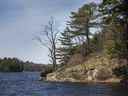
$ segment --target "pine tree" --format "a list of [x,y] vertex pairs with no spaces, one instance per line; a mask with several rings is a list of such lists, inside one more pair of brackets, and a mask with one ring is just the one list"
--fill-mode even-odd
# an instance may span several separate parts
[[69,23],[70,26],[72,31],[71,30],[72,34],[72,38],[74,38],[78,40],[77,44],[80,45],[78,44],[82,44],[82,48],[81,53],[84,57],[85,56],[90,52],[90,34],[91,36],[90,28],[93,27],[94,24],[90,24],[92,23],[90,22],[93,18],[94,12],[95,7],[96,9],[96,5],[94,4],[86,4],[77,11],[79,12],[72,12],[71,15],[71,21]]
[[65,31],[61,33],[61,36],[59,40],[60,40],[61,46],[62,47],[58,48],[58,53],[61,65],[62,64],[67,64],[70,58],[73,53],[72,51],[73,45],[71,38],[70,34],[71,36],[70,31],[70,30],[67,26],[65,30]]
[[[110,28],[113,30],[114,27],[112,29],[111,26],[115,26],[116,26],[116,30],[117,29],[115,33],[117,37],[119,35],[120,35],[120,40],[122,41],[120,42],[115,42],[116,45],[120,45],[121,48],[119,48],[124,50],[120,50],[122,54],[123,58],[124,56],[128,59],[127,55],[128,57],[128,1],[126,0],[103,0],[102,4],[100,5],[101,11],[103,16],[105,16],[103,20],[105,22],[102,22],[106,25],[110,25],[107,27]],[[117,40],[114,41],[119,41],[118,39],[119,39],[118,37],[117,39]],[[116,49],[119,46],[115,46]],[[117,34],[119,33],[118,31],[120,31],[120,33],[121,34]]]

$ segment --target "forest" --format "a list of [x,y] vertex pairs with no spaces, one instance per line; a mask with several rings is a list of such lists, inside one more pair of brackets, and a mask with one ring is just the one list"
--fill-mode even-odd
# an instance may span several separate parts
[[1,57],[0,62],[0,71],[3,72],[22,72],[24,68],[24,62],[16,58],[9,58],[5,57],[5,58],[2,59]]
[[15,57],[11,58],[12,57],[3,57],[5,58],[0,58],[0,72],[24,72],[22,71],[27,72],[39,72],[43,71],[52,70],[52,68],[50,64],[45,65],[47,64],[39,64],[28,61],[24,61],[19,59]]

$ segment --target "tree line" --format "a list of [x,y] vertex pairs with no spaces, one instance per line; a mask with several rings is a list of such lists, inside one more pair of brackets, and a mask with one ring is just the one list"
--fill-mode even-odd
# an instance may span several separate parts
[[6,58],[0,59],[0,71],[3,72],[22,72],[24,68],[24,62],[16,58],[10,58],[4,57]]
[[47,64],[38,64],[28,61],[23,61],[17,58],[3,57],[5,58],[0,58],[0,72],[21,72],[26,71],[27,73],[27,71],[32,72],[36,71],[35,72],[37,71],[38,72],[45,71],[43,72],[50,70],[52,70],[52,68],[50,64],[46,65]]

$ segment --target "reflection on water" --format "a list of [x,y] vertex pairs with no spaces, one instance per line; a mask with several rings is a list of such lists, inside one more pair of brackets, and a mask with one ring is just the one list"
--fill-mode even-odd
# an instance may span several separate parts
[[71,83],[58,83],[46,82],[38,81],[39,79],[39,73],[34,72],[25,72],[23,73],[0,73],[0,96],[128,96],[128,89],[127,89],[119,84],[89,84]]

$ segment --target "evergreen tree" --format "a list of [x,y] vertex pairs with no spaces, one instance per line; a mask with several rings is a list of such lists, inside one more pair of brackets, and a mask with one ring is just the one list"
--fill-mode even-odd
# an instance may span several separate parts
[[[106,25],[110,25],[108,26],[109,30],[110,28],[113,30],[111,31],[114,32],[113,29],[113,28],[117,29],[114,36],[120,36],[120,41],[118,37],[117,39],[116,37],[115,42],[116,40],[115,45],[113,49],[116,50],[115,48],[116,48],[121,49],[119,53],[121,53],[124,58],[124,56],[128,59],[127,55],[128,57],[128,1],[126,0],[103,0],[103,1],[100,7],[101,9],[102,14],[104,17],[103,21],[105,22],[102,22]],[[111,27],[111,25],[112,26],[116,26],[112,28]],[[119,47],[120,45],[120,48]]]
[[65,31],[61,33],[61,35],[60,39],[59,39],[62,47],[58,48],[58,53],[61,65],[62,64],[67,64],[70,58],[73,53],[72,51],[73,45],[71,37],[70,29],[67,27],[66,27]]
[[90,34],[91,36],[90,28],[93,27],[94,24],[91,24],[91,20],[93,19],[94,14],[94,10],[96,7],[96,5],[92,3],[90,4],[86,4],[79,9],[78,12],[72,12],[71,15],[71,21],[69,23],[70,26],[72,31],[71,30],[72,36],[72,38],[74,38],[78,40],[78,46],[81,42],[82,45],[82,48],[81,53],[84,57],[85,56],[90,52]]

